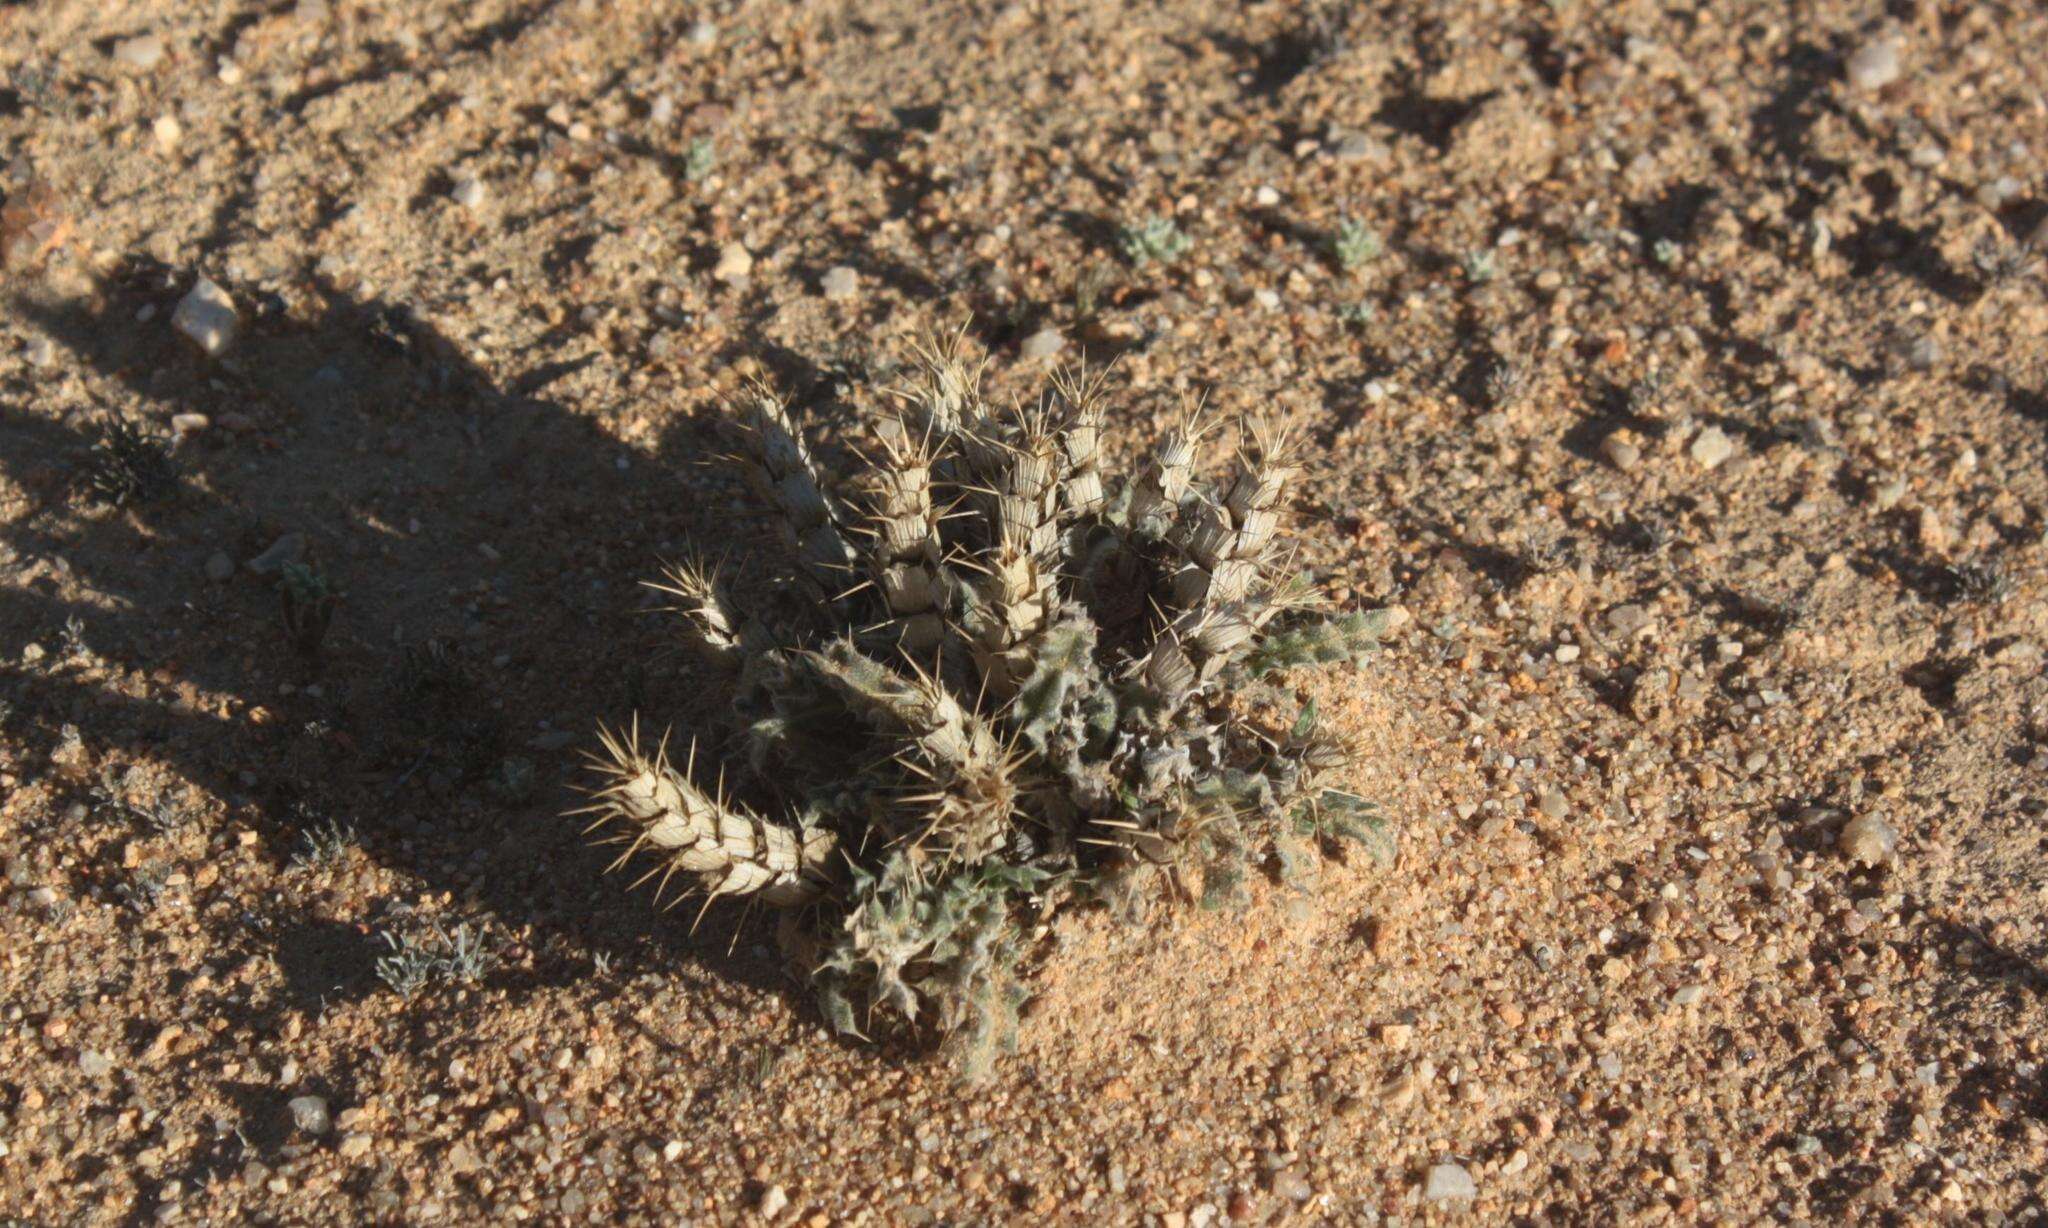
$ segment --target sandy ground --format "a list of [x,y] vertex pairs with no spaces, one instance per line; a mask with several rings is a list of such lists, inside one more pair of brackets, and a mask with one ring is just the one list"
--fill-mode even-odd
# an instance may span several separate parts
[[[1146,5],[665,3],[550,0],[48,0],[0,9],[0,140],[9,159],[0,408],[0,1212],[24,1222],[724,1223],[2033,1222],[2048,1199],[2048,867],[2044,839],[2048,325],[2048,12],[2028,3]],[[837,1043],[774,956],[767,920],[657,911],[561,818],[577,753],[601,716],[688,720],[697,687],[634,586],[665,553],[770,548],[717,444],[718,394],[758,370],[801,400],[825,439],[873,405],[920,335],[968,320],[997,390],[1029,390],[1047,354],[1117,364],[1125,453],[1189,392],[1298,427],[1317,458],[1293,511],[1306,558],[1348,606],[1403,605],[1408,630],[1367,668],[1304,683],[1367,747],[1355,784],[1400,819],[1397,864],[1331,863],[1313,893],[1263,885],[1250,907],[1135,928],[1080,914],[1049,933],[1021,1051],[974,1089],[906,1046]],[[110,416],[172,438],[175,488],[114,507],[92,497],[92,443]],[[317,668],[289,647],[272,548],[314,563],[340,596]],[[211,359],[173,326],[174,308],[203,275],[235,304],[235,336]],[[401,996],[377,960],[461,932],[484,954]],[[1190,250],[1134,268],[1119,232],[1171,217]],[[1352,218],[1383,248],[1346,269],[1325,242]]]

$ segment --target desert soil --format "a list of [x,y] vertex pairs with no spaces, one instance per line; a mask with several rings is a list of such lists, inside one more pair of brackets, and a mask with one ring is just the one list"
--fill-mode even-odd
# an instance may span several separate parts
[[[8,160],[0,413],[0,1214],[28,1223],[810,1223],[2033,1222],[2048,1172],[2048,796],[2048,341],[2048,10],[2025,2],[1761,3],[971,4],[461,0],[48,0],[0,9],[0,151]],[[919,339],[963,323],[999,395],[1029,395],[1049,362],[1116,363],[1115,443],[1127,457],[1187,395],[1290,424],[1311,449],[1292,529],[1343,607],[1402,606],[1406,627],[1367,667],[1300,681],[1365,747],[1353,782],[1398,818],[1397,861],[1333,860],[1311,893],[1263,883],[1250,906],[1140,928],[1076,913],[1046,934],[1020,1051],[971,1088],[909,1044],[835,1041],[756,914],[657,909],[560,815],[599,718],[687,724],[699,686],[635,582],[690,545],[745,566],[773,544],[721,454],[720,396],[758,373],[796,397],[828,447],[878,406]],[[293,651],[276,564],[294,556],[340,594],[317,662]],[[167,440],[171,480],[96,488],[110,419]],[[200,277],[234,305],[233,335],[211,356],[175,325]],[[1179,259],[1130,260],[1119,236],[1160,217],[1189,241]],[[1382,241],[1346,268],[1327,242],[1348,218]],[[393,945],[441,955],[403,995]]]

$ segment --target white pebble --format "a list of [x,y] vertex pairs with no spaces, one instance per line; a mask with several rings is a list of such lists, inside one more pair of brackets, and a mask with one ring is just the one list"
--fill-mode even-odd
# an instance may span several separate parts
[[857,293],[858,285],[857,274],[851,267],[842,265],[828,270],[820,280],[820,289],[827,299],[843,299],[852,297]]
[[1850,85],[1860,91],[1877,90],[1895,81],[1900,75],[1900,43],[1894,37],[1879,37],[1863,44],[1847,60],[1847,74]]
[[1708,426],[1699,432],[1690,445],[1690,453],[1694,461],[1704,468],[1712,471],[1734,454],[1734,444],[1718,426]]
[[1607,436],[1601,443],[1603,453],[1616,469],[1625,472],[1633,471],[1641,460],[1641,448],[1634,443],[1616,434]]
[[299,1129],[310,1134],[323,1134],[329,1129],[330,1121],[328,1105],[324,1098],[312,1095],[295,1097],[288,1102],[288,1108],[295,1124]]
[[473,210],[480,207],[485,201],[487,194],[485,187],[481,180],[473,176],[465,176],[455,182],[450,194],[452,199],[464,208]]
[[203,275],[178,304],[171,319],[172,326],[193,341],[209,356],[216,356],[226,348],[233,338],[239,320],[231,298],[217,285]]
[[1424,1199],[1429,1202],[1461,1201],[1474,1199],[1477,1194],[1476,1184],[1468,1171],[1461,1165],[1453,1163],[1442,1163],[1430,1167],[1423,1192]]
[[1890,860],[1896,848],[1897,834],[1884,820],[1874,815],[1861,815],[1847,822],[1837,835],[1837,848],[1844,856],[1863,865],[1874,867]]
[[152,68],[164,58],[165,50],[162,40],[152,33],[115,42],[111,53],[114,60],[127,67],[140,70]]
[[713,270],[713,276],[716,280],[729,283],[741,282],[750,276],[755,258],[742,243],[732,242],[721,247],[719,258]]
[[1050,358],[1064,348],[1065,339],[1062,333],[1056,328],[1048,326],[1039,330],[1023,340],[1020,346],[1020,356],[1027,360]]
[[165,114],[158,117],[153,123],[153,134],[159,147],[166,153],[173,151],[179,143],[183,132],[182,125],[174,115]]

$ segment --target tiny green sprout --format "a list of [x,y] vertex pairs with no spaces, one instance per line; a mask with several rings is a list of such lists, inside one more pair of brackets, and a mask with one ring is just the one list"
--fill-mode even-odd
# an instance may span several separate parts
[[1476,249],[1465,254],[1460,260],[1467,281],[1475,285],[1485,284],[1493,280],[1498,274],[1498,264],[1496,255],[1491,249]]
[[282,567],[278,587],[285,626],[295,651],[306,658],[317,656],[339,600],[324,575],[308,564],[291,563]]
[[1119,230],[1119,249],[1133,267],[1142,269],[1155,262],[1166,265],[1174,264],[1192,248],[1192,242],[1181,230],[1172,218],[1154,215],[1135,225],[1126,225]]
[[535,783],[535,768],[531,761],[522,757],[506,757],[499,763],[489,782],[492,791],[505,801],[515,803],[526,801],[533,794]]
[[1342,220],[1328,242],[1331,253],[1344,271],[1351,272],[1378,258],[1384,249],[1380,235],[1354,218],[1347,217]]
[[1074,311],[1076,324],[1085,324],[1096,319],[1100,314],[1103,294],[1114,276],[1113,267],[1108,263],[1092,262],[1083,266],[1076,274],[1074,285]]
[[712,173],[716,164],[716,148],[711,138],[699,137],[691,141],[685,152],[683,163],[684,178],[688,182],[694,183],[702,181]]
[[1341,322],[1355,327],[1362,328],[1374,322],[1377,317],[1377,308],[1375,304],[1362,300],[1339,304],[1335,309],[1336,315]]

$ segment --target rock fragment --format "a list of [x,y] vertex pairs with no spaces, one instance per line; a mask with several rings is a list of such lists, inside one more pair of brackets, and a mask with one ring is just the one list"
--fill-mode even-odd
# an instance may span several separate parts
[[1432,1203],[1473,1200],[1477,1194],[1476,1184],[1468,1171],[1462,1165],[1447,1162],[1432,1166],[1427,1175],[1423,1192],[1424,1200]]
[[232,341],[238,325],[238,316],[232,300],[222,288],[208,278],[202,276],[179,303],[173,313],[171,321],[174,328],[194,342],[210,357],[219,355]]
[[1865,814],[1850,820],[1837,834],[1836,844],[1839,851],[1846,857],[1865,866],[1874,867],[1890,860],[1896,851],[1897,835],[1893,828],[1878,816]]
[[1896,37],[1882,36],[1865,42],[1850,55],[1846,65],[1847,78],[1852,88],[1864,92],[1875,91],[1897,80],[1901,72],[1900,42]]

